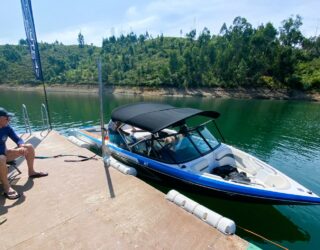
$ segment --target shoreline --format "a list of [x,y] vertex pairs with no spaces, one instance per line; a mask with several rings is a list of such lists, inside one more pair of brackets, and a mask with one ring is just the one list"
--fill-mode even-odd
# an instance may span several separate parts
[[[133,95],[156,96],[188,97],[219,98],[251,99],[289,100],[296,100],[320,102],[320,91],[312,91],[306,92],[297,90],[279,89],[257,88],[223,88],[219,87],[209,88],[201,88],[193,89],[195,88],[182,89],[169,87],[167,88],[143,87],[123,86],[105,86],[105,92],[109,94],[120,95]],[[81,93],[94,94],[98,93],[99,85],[81,85],[69,84],[67,85],[55,84],[53,85],[46,85],[47,92]],[[41,85],[36,86],[28,85],[20,85],[0,84],[0,89],[8,90],[29,91],[43,91],[43,86]]]

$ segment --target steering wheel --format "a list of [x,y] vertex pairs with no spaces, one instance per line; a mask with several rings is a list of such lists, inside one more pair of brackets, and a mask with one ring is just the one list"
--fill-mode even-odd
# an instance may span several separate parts
[[167,149],[172,150],[174,146],[174,143],[172,142],[170,142],[166,144],[163,148]]

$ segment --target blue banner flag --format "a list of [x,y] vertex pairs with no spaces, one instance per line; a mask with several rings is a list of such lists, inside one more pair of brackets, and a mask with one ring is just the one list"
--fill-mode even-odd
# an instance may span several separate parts
[[43,77],[41,63],[36,34],[34,23],[33,15],[32,11],[31,0],[21,0],[22,9],[24,21],[25,30],[28,44],[29,44],[29,48],[31,55],[33,66],[34,72],[37,80],[43,81]]

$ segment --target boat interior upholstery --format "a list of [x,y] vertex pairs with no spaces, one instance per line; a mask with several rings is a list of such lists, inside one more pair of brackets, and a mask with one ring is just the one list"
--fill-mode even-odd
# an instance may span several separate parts
[[282,175],[281,175],[273,169],[266,166],[266,164],[259,160],[239,150],[227,145],[223,145],[215,151],[216,168],[224,166],[231,166],[237,168],[239,172],[244,172],[250,179],[253,184],[261,185],[265,187],[270,187],[278,189],[286,189],[290,188],[290,182]]
[[[256,184],[265,187],[269,187],[277,189],[286,189],[290,187],[289,181],[284,177],[271,168],[265,166],[265,163],[231,146],[223,144],[213,151],[214,158],[213,163],[204,158],[192,164],[191,170],[198,172],[207,176],[211,175],[215,175],[215,177],[222,178],[226,180],[239,180],[245,184]],[[128,128],[124,131],[134,138],[136,142],[152,138],[152,133],[133,127]],[[230,169],[229,172],[237,172],[234,179],[219,174],[218,168]],[[151,152],[146,145],[142,148],[139,143],[139,149],[134,151],[140,151],[149,156],[152,156]],[[165,135],[173,135],[177,133],[175,130],[167,129],[161,130],[161,137]],[[154,155],[157,158],[167,158],[167,160],[173,160],[162,152],[160,157],[158,153]],[[185,164],[180,168],[186,168]],[[184,156],[185,154],[179,154]]]

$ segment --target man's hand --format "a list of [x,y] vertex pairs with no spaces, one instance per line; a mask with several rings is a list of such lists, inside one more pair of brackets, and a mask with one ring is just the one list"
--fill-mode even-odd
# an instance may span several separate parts
[[22,145],[19,145],[19,149],[18,147],[20,155],[22,156],[26,156],[28,153],[27,147],[26,149],[24,146],[24,144],[20,144]]

